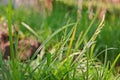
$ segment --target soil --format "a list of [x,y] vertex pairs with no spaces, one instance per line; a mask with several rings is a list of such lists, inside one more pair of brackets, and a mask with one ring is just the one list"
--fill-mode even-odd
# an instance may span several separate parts
[[[17,54],[18,55],[18,59],[21,61],[26,61],[31,58],[37,49],[40,45],[40,43],[36,40],[32,38],[28,38],[20,39],[20,37],[18,40],[18,44],[15,43],[15,40],[13,40],[13,44],[15,55],[15,59]],[[11,59],[10,52],[10,44],[9,39],[8,28],[7,24],[1,23],[0,24],[0,49],[3,56],[3,59],[8,60],[10,57]],[[15,30],[12,31],[14,31],[13,34],[15,34]],[[13,39],[15,39],[15,36],[13,36]],[[17,44],[17,48],[16,46]]]

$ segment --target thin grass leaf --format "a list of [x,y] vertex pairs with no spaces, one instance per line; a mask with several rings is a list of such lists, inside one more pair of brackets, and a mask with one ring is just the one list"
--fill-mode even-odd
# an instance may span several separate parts
[[[106,49],[104,50],[103,50],[99,53],[96,55],[96,58],[106,51]],[[118,48],[108,48],[107,47],[107,51],[112,50],[116,50]]]
[[82,37],[83,32],[81,32],[80,31],[79,36],[75,45],[75,49],[77,49],[78,44]]
[[120,58],[120,52],[117,57],[115,59],[110,68],[110,72],[111,72],[119,58]]
[[8,21],[8,25],[9,35],[10,47],[10,53],[12,61],[14,61],[14,55],[13,42],[12,35],[13,37],[12,32],[12,19],[11,21],[12,15],[10,14],[12,14],[11,10],[12,12],[12,0],[9,0],[8,10],[7,15]]
[[67,57],[71,52],[71,46],[72,48],[73,41],[75,37],[77,25],[79,23],[76,23],[74,27],[74,30],[69,44],[69,48],[67,52],[67,56],[66,54]]
[[28,25],[26,23],[22,22],[21,24],[26,28],[32,33],[39,39],[39,35]]
[[51,62],[51,53],[47,53],[47,65],[49,66]]
[[91,46],[90,53],[90,58],[94,57],[93,56],[94,51],[96,44],[94,44]]

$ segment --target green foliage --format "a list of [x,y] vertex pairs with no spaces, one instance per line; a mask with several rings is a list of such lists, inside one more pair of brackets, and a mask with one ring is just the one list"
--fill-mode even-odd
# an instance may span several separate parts
[[[116,17],[114,21],[110,20],[103,20],[101,21],[96,19],[97,17],[97,13],[95,17],[91,22],[87,17],[87,12],[85,8],[83,14],[82,12],[82,17],[80,21],[76,22],[76,18],[77,14],[76,11],[76,7],[71,7],[59,2],[55,2],[54,10],[51,16],[43,17],[39,13],[20,11],[16,11],[9,9],[10,11],[10,15],[9,13],[5,15],[3,10],[1,14],[0,15],[4,16],[8,15],[8,18],[9,26],[15,23],[17,23],[17,27],[19,27],[20,31],[24,33],[25,36],[30,36],[31,34],[36,37],[41,42],[42,42],[41,46],[38,48],[31,60],[28,61],[28,63],[23,63],[16,59],[14,62],[10,60],[6,61],[2,59],[2,55],[0,53],[0,79],[5,80],[119,80],[120,76],[117,72],[115,75],[115,66],[118,60],[119,60],[120,54],[118,56],[119,50],[119,37],[120,33],[118,29],[120,24],[118,17],[117,19]],[[38,53],[41,49],[45,49],[45,53],[41,51],[36,60],[32,60]],[[114,48],[118,48],[117,51],[113,50]],[[27,27],[22,23],[22,22],[26,23]],[[113,58],[113,63],[112,61],[107,61]],[[113,53],[117,54],[113,57]],[[11,31],[11,27],[10,26],[9,31]],[[101,57],[102,55],[102,58],[98,58],[98,56]],[[11,32],[9,36],[12,36]],[[115,24],[115,27],[111,27],[114,26]]]

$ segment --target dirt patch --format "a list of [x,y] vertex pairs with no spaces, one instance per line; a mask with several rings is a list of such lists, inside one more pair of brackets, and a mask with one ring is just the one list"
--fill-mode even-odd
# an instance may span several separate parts
[[[33,55],[37,49],[40,45],[40,43],[36,40],[32,38],[28,38],[22,39],[19,38],[18,40],[18,44],[15,43],[15,41],[13,41],[13,45],[15,54],[15,56],[18,55],[18,59],[20,59],[22,61],[26,61],[33,56]],[[0,49],[3,55],[3,59],[6,59],[7,60],[8,58],[12,58],[10,56],[10,44],[9,39],[8,28],[6,24],[0,23]],[[13,40],[15,38],[13,35]],[[16,46],[17,44],[17,48]],[[14,32],[13,33],[14,35]]]

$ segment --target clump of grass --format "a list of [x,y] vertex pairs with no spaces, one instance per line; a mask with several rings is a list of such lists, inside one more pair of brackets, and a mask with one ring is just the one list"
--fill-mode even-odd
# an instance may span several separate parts
[[[55,49],[54,52],[50,52],[50,51],[45,52],[46,56],[41,58],[37,57],[39,58],[33,62],[31,59],[27,64],[21,63],[16,61],[14,66],[9,66],[12,62],[8,60],[8,71],[6,68],[6,64],[5,61],[2,60],[2,56],[1,59],[2,75],[2,79],[13,80],[27,80],[31,79],[40,80],[57,80],[61,79],[66,80],[74,80],[79,79],[84,80],[102,79],[111,80],[115,78],[115,77],[113,74],[112,70],[115,64],[119,57],[119,55],[109,70],[109,63],[106,63],[105,67],[97,58],[92,55],[94,54],[89,52],[93,52],[94,48],[91,48],[95,42],[95,40],[97,36],[101,30],[103,26],[103,21],[102,21],[93,35],[84,45],[81,51],[78,47],[77,49],[71,44],[73,44],[75,37],[74,37],[76,33],[75,32],[77,28],[77,23],[71,29],[68,33],[66,32],[64,33],[63,38],[63,39],[54,46],[52,47]],[[66,25],[62,27],[56,31],[42,43],[42,44],[37,50],[35,55],[37,54],[39,50],[43,48],[52,38],[60,32],[64,30],[66,31],[68,27],[73,25],[75,24],[66,24]],[[81,42],[84,43],[84,40]],[[81,40],[83,39],[79,39],[77,40]],[[33,29],[32,32],[34,32]],[[118,77],[117,75],[116,79]],[[82,34],[81,36],[83,36]],[[76,45],[78,45],[77,43]],[[79,46],[81,46],[80,44]]]
[[[104,18],[103,19],[99,24],[96,30],[92,36],[89,40],[85,40],[85,38],[87,35],[96,19],[96,17],[95,17],[88,28],[87,28],[85,32],[80,33],[79,38],[78,36],[77,43],[75,40],[76,30],[78,26],[77,23],[79,22],[73,23],[69,23],[69,20],[68,23],[66,25],[57,30],[45,40],[43,42],[40,47],[39,47],[30,61],[27,62],[29,63],[22,63],[16,60],[14,62],[10,60],[6,61],[2,60],[2,55],[0,55],[0,63],[2,77],[1,75],[2,80],[45,80],[79,80],[77,79],[84,80],[97,80],[101,79],[104,80],[108,80],[119,79],[120,74],[119,76],[118,74],[117,76],[113,74],[113,69],[116,63],[120,56],[120,55],[117,56],[114,62],[110,68],[109,67],[110,63],[106,61],[107,59],[107,50],[106,48],[106,53],[104,61],[105,61],[105,64],[101,63],[93,53],[96,46],[96,39],[99,34],[100,33],[103,26]],[[45,54],[45,56],[39,57],[35,60],[33,62],[33,58],[37,55],[39,51],[45,47],[46,49],[46,44],[52,41],[50,40],[55,38],[55,36],[59,36],[59,34],[57,34],[61,32],[61,30],[64,34],[59,42],[56,42],[56,44],[52,46],[52,50],[50,51],[47,49],[44,53],[40,52],[40,56],[44,54]],[[9,30],[10,36],[10,38],[12,35],[11,30],[12,32],[11,25],[12,25],[11,20],[11,15],[8,15]],[[25,28],[29,29],[39,40],[39,35],[32,29],[27,25],[28,26]],[[11,39],[11,44],[13,43],[11,37],[10,41]],[[11,45],[11,53],[13,48]],[[78,47],[82,47],[81,49]],[[73,44],[76,43],[75,45]]]

